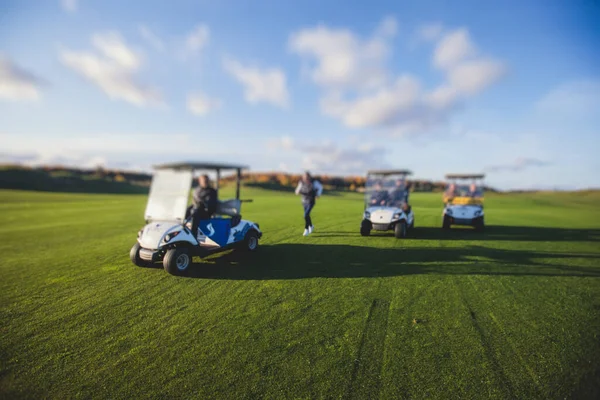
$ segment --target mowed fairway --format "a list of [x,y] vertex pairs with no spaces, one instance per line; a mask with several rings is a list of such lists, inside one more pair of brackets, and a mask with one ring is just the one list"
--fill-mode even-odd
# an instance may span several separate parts
[[146,196],[92,195],[0,191],[0,398],[270,398],[430,399],[435,398],[578,399],[599,397],[600,359],[600,197],[599,193],[491,195],[486,198],[487,232],[480,234],[467,230],[441,231],[441,194],[412,194],[417,228],[410,239],[397,240],[390,234],[363,238],[358,233],[363,207],[360,194],[325,195],[312,213],[317,233],[302,238],[303,222],[299,199],[291,194],[250,189],[242,194],[255,202],[243,205],[243,217],[259,222],[264,234],[260,251],[251,257],[231,253],[196,262],[190,277],[171,277],[161,268],[137,268],[130,263],[128,253],[142,224]]

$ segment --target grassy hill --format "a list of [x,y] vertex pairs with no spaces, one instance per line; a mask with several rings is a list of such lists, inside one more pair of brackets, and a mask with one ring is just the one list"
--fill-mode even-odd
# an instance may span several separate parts
[[259,222],[264,232],[261,251],[248,259],[231,252],[196,262],[190,277],[172,277],[159,268],[133,267],[127,255],[142,224],[146,197],[137,195],[103,195],[0,191],[0,398],[355,398],[410,399],[461,398],[593,399],[600,396],[600,197],[597,193],[492,195],[486,198],[487,229],[482,235],[465,229],[442,232],[440,194],[416,193],[411,197],[418,224],[413,237],[401,241],[383,233],[363,239],[358,232],[363,206],[360,194],[345,193],[323,197],[314,209],[315,234],[302,238],[302,214],[298,198],[288,193],[250,189],[243,194],[255,202],[244,204],[243,217]]

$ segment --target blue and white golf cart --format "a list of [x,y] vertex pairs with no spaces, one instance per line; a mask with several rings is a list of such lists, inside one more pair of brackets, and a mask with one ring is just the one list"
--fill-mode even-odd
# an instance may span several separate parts
[[[137,241],[130,251],[130,258],[135,265],[144,266],[157,262],[162,262],[164,269],[173,275],[184,275],[192,263],[192,256],[204,257],[211,254],[231,249],[240,249],[252,252],[257,250],[262,233],[256,223],[241,219],[241,203],[252,200],[240,200],[240,190],[241,172],[246,166],[209,163],[188,163],[165,164],[155,167],[145,214],[146,225],[139,231]],[[200,221],[197,232],[191,232],[191,217],[186,218],[186,212],[194,175],[198,171],[216,171],[215,188],[219,192],[219,182],[222,171],[236,171],[236,198],[227,200],[219,200],[216,212],[212,218]]]
[[445,176],[448,183],[443,196],[444,204],[442,229],[450,229],[452,225],[472,226],[476,231],[483,231],[485,226],[483,205],[484,195],[483,193],[484,189],[483,180],[486,175],[480,174],[449,174]]
[[361,236],[369,236],[372,230],[379,231],[384,231],[393,230],[396,238],[405,238],[408,232],[414,228],[415,219],[413,210],[409,204],[409,187],[405,178],[412,173],[407,170],[374,170],[368,171],[365,189],[365,208],[360,229]]

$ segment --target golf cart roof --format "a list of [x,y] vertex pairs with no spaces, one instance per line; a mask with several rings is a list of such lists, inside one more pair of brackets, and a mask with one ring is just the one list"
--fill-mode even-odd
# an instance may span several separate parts
[[412,172],[409,170],[405,170],[400,169],[396,170],[370,170],[366,173],[369,175],[412,175]]
[[485,176],[485,174],[448,174],[444,177],[447,179],[483,179]]
[[249,167],[244,165],[226,164],[222,163],[206,162],[178,162],[174,163],[168,163],[154,166],[155,169],[165,169],[188,170],[240,170],[249,169]]

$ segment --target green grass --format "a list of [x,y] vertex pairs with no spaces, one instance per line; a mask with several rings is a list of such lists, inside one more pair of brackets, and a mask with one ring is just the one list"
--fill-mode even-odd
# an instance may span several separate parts
[[264,232],[261,251],[248,259],[230,252],[197,262],[190,277],[172,277],[160,268],[133,267],[127,255],[142,224],[145,195],[96,195],[0,191],[0,398],[271,398],[385,398],[516,398],[529,399],[598,398],[600,391],[600,197],[599,193],[495,195],[486,198],[487,231],[482,235],[465,229],[442,232],[440,194],[412,194],[417,226],[413,238],[398,240],[387,234],[363,238],[358,233],[362,210],[361,196],[350,194],[324,196],[312,212],[317,231],[308,238],[302,237],[303,223],[299,199],[291,194],[251,189],[243,193],[255,203],[244,204],[243,217],[259,222]]

